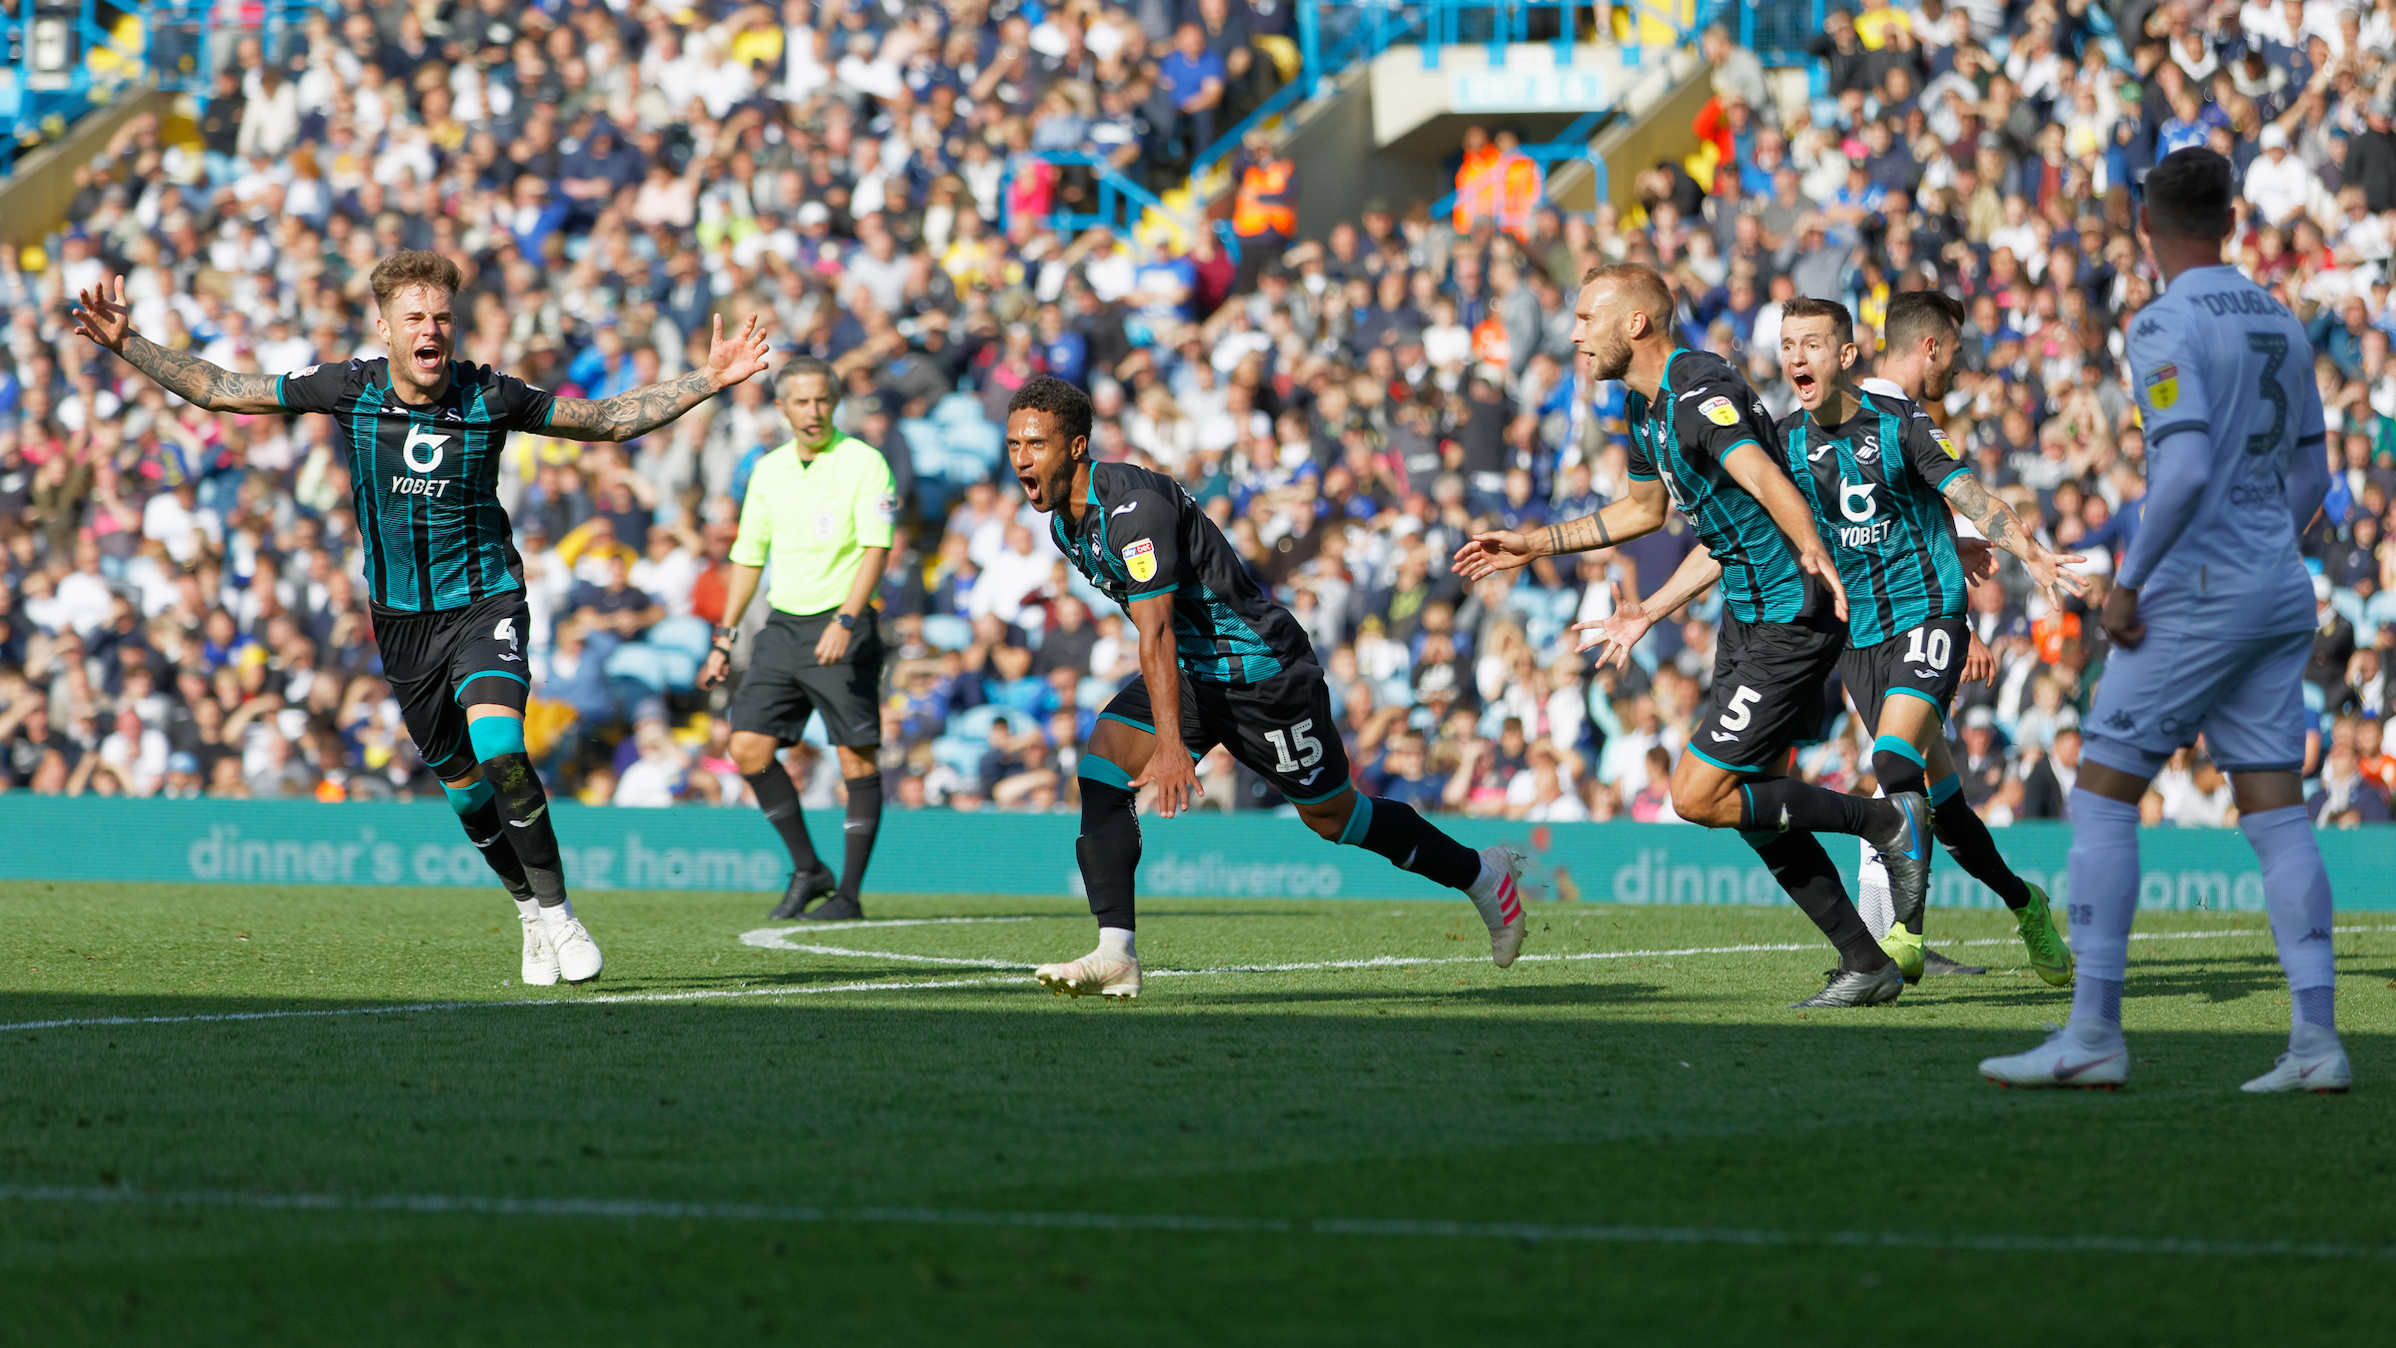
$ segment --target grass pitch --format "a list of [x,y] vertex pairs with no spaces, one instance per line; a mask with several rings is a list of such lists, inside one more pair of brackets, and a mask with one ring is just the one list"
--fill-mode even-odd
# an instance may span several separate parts
[[2069,1004],[2026,971],[2001,913],[1934,913],[1932,943],[1997,967],[1988,978],[1930,980],[1890,1008],[1804,1015],[1781,1008],[1815,989],[1829,956],[1794,910],[1534,907],[1533,957],[1501,973],[1465,903],[1145,902],[1146,996],[1132,1006],[1055,999],[1028,982],[1028,964],[1081,954],[1092,934],[1078,902],[873,896],[876,919],[974,919],[811,930],[763,921],[771,896],[608,893],[578,902],[610,963],[591,989],[517,987],[517,922],[496,892],[20,884],[0,886],[0,1343],[484,1343],[742,1341],[1229,1343],[1562,1342],[1795,1343],[1920,1334],[1960,1342],[2385,1342],[2396,1248],[2396,914],[2342,917],[2340,1016],[2360,1085],[2350,1098],[2241,1096],[2283,1043],[2289,1005],[2260,916],[2147,916],[2131,964],[2132,1085],[2118,1094],[2002,1092],[1974,1075],[1978,1057],[2027,1047]]

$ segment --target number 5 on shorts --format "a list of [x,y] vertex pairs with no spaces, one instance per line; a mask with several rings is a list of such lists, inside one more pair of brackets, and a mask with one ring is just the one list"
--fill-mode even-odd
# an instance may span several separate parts
[[[1313,724],[1310,718],[1296,723],[1289,729],[1287,742],[1281,730],[1267,730],[1263,735],[1275,749],[1277,759],[1276,770],[1283,773],[1291,773],[1313,766],[1322,759],[1324,751],[1321,741],[1307,734]],[[1289,742],[1294,742],[1302,759],[1293,759]]]
[[1726,706],[1720,723],[1724,728],[1735,731],[1742,730],[1749,725],[1751,718],[1751,704],[1760,701],[1760,695],[1750,687],[1740,685]]

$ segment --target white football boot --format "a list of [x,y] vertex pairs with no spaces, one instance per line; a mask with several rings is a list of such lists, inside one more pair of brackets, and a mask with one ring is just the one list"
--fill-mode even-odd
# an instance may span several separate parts
[[2243,1084],[2241,1090],[2251,1093],[2306,1092],[2346,1094],[2352,1087],[2351,1067],[2334,1029],[2300,1022],[2292,1032],[2289,1050],[2279,1055],[2272,1070]]
[[1035,971],[1035,978],[1055,994],[1076,997],[1095,995],[1111,1000],[1129,1000],[1138,998],[1141,986],[1140,966],[1136,957],[1113,952],[1103,946],[1071,962],[1040,965]]
[[1481,873],[1467,893],[1489,928],[1493,963],[1501,969],[1509,967],[1518,958],[1527,934],[1527,918],[1522,905],[1519,883],[1525,859],[1518,850],[1502,844],[1480,850]]
[[2081,1031],[2050,1025],[2051,1035],[2037,1048],[2021,1054],[1983,1059],[1978,1068],[1986,1079],[2006,1087],[2113,1089],[2127,1082],[2130,1060],[2119,1026],[2097,1030],[2085,1037]]
[[552,945],[544,922],[536,915],[520,915],[523,932],[523,944],[521,978],[525,986],[551,986],[560,981],[560,967],[557,953]]
[[568,984],[580,984],[593,980],[601,973],[604,961],[600,951],[585,927],[574,916],[568,903],[541,908],[541,920],[555,954],[559,975]]

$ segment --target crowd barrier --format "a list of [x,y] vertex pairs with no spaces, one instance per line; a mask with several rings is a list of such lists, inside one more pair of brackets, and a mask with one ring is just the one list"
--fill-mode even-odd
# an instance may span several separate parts
[[[0,797],[0,879],[403,886],[483,885],[491,877],[444,804],[182,801],[44,797],[12,792]],[[1772,905],[1784,900],[1766,871],[1736,835],[1685,826],[1622,822],[1542,825],[1442,818],[1441,825],[1474,847],[1505,841],[1525,849],[1537,892],[1572,902],[1668,905]],[[1433,899],[1448,893],[1359,849],[1326,844],[1293,817],[1208,812],[1171,820],[1145,819],[1140,890],[1156,897]],[[751,810],[590,808],[561,802],[554,814],[571,884],[581,890],[781,891],[788,860],[764,820]],[[884,814],[868,890],[891,893],[1078,894],[1075,816],[893,811]],[[2253,855],[2237,830],[2142,831],[2142,908],[2260,912],[2263,886]],[[2396,827],[2321,834],[2339,909],[2396,909]],[[2062,902],[2070,829],[2056,824],[2024,824],[1996,832],[1999,847],[2018,871]],[[1996,897],[1941,855],[1934,873],[1934,905],[1996,908]],[[819,841],[836,857],[841,815],[822,811],[808,820]],[[1843,862],[1856,848],[1841,838],[1830,849]]]

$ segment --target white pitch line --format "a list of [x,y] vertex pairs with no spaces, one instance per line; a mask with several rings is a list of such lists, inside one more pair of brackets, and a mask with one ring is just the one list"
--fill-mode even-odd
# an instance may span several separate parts
[[[1024,984],[1024,979],[992,977],[976,979],[865,982],[786,988],[693,990],[667,993],[609,993],[553,998],[434,1002],[384,1006],[59,1019],[0,1024],[0,1033],[66,1028],[211,1023],[448,1012],[499,1008],[645,1004],[893,991],[909,991]],[[1142,970],[1149,977],[1275,973],[1480,963],[1485,955],[1445,957],[1382,956],[1358,960],[1300,962],[1187,969],[1154,968]],[[1812,942],[1524,955],[1517,962],[1573,962],[1818,950]],[[1009,962],[749,940],[752,936],[779,935],[790,929],[770,928],[744,934],[740,939],[752,945],[821,954],[1006,970],[1027,970],[1036,966]],[[2270,936],[2267,929],[2202,932],[2132,933],[2130,939],[2156,941]],[[2396,926],[2344,926],[2331,929],[2338,934],[2396,932]],[[919,922],[1012,921],[1029,919],[926,919]],[[2011,943],[2002,939],[1953,942],[1957,946]]]
[[2091,1235],[2055,1236],[1883,1231],[1808,1232],[1771,1229],[1569,1223],[1474,1222],[1415,1219],[1268,1217],[976,1210],[887,1206],[841,1207],[616,1199],[384,1194],[285,1193],[50,1186],[0,1186],[0,1201],[86,1206],[220,1208],[272,1211],[784,1223],[796,1225],[845,1224],[1563,1242],[1635,1245],[1729,1245],[1759,1247],[1852,1247],[2036,1253],[2090,1253],[2207,1259],[2263,1257],[2328,1261],[2376,1261],[2396,1258],[2396,1246],[2274,1240],[2223,1240]]

